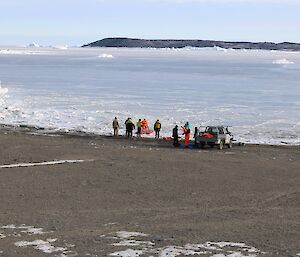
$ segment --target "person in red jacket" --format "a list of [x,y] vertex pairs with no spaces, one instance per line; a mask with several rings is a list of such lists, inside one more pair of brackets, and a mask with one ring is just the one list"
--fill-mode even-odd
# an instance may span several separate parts
[[183,135],[185,135],[185,147],[188,148],[189,147],[190,133],[190,128],[182,127],[183,131]]

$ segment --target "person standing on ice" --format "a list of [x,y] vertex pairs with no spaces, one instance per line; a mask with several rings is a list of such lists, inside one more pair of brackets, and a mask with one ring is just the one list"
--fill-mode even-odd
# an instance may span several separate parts
[[117,137],[119,134],[119,123],[117,117],[115,117],[112,124],[114,132],[114,136]]
[[159,135],[161,127],[161,124],[159,120],[157,120],[154,125],[155,137],[156,138],[158,139],[160,135]]
[[137,137],[141,137],[142,129],[142,122],[140,118],[136,125],[137,127]]
[[173,128],[172,135],[173,139],[173,143],[174,147],[178,147],[179,145],[179,143],[178,138],[179,140],[178,131],[178,125],[177,125]]

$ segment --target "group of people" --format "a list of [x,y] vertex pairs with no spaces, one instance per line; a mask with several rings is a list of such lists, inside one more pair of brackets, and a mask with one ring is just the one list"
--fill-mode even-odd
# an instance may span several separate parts
[[[186,122],[184,126],[181,126],[181,127],[183,131],[182,135],[184,135],[184,143],[185,147],[189,147],[189,143],[190,137],[191,132],[189,122]],[[178,125],[175,125],[172,132],[173,143],[174,147],[178,147],[180,145],[179,142],[179,137],[180,139],[178,132]],[[195,133],[197,133],[196,131]]]
[[[137,127],[137,133],[136,131],[137,137],[141,137],[141,134],[151,134],[152,132],[149,128],[148,121],[144,118],[143,120],[141,119],[140,118],[136,124],[135,125],[132,119],[132,118],[129,117],[125,122],[126,131],[126,135],[129,139],[130,138],[133,136],[133,129],[134,131]],[[154,126],[155,138],[160,138],[161,122],[158,120],[155,121]],[[119,131],[120,125],[118,120],[116,116],[112,124],[114,132],[114,136],[118,136],[119,135]]]
[[[155,138],[159,139],[160,137],[160,131],[162,126],[160,121],[158,118],[155,123],[153,127],[154,131],[150,130],[149,128],[148,121],[144,118],[143,120],[139,119],[137,123],[135,124],[132,119],[132,118],[129,117],[125,122],[126,131],[126,135],[129,139],[133,137],[133,132],[136,128],[138,130],[136,131],[137,137],[141,137],[141,134],[150,134],[155,131]],[[190,127],[189,122],[186,122],[184,126],[181,126],[181,127],[183,131],[182,135],[184,135],[184,141],[185,147],[188,147],[190,138],[191,131]],[[176,148],[180,145],[179,142],[179,138],[181,138],[181,136],[179,136],[178,125],[176,125],[173,129],[172,134],[173,144]],[[119,135],[119,133],[120,125],[118,120],[117,117],[115,117],[112,124],[113,129],[115,137]],[[197,132],[197,128],[195,128],[195,136]]]

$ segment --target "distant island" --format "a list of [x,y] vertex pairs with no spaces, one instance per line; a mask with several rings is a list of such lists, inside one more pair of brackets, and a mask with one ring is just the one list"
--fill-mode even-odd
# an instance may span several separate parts
[[300,44],[298,43],[284,42],[280,43],[264,42],[233,42],[223,41],[201,40],[148,40],[144,39],[124,38],[106,38],[81,46],[84,47],[112,47],[145,48],[173,48],[196,47],[202,48],[205,47],[218,47],[226,49],[242,49],[265,50],[271,50],[294,51],[300,51]]

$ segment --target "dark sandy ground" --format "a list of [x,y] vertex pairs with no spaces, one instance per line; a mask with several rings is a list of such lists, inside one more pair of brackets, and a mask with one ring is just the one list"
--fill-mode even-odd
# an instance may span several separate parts
[[[296,256],[300,251],[300,147],[266,146],[237,146],[231,149],[209,149],[203,150],[175,149],[168,143],[151,140],[133,140],[98,137],[60,136],[35,136],[22,133],[0,131],[0,165],[58,160],[90,160],[82,163],[69,163],[49,166],[0,168],[0,256],[10,257],[65,256],[105,256],[121,250],[143,248],[139,246],[113,246],[121,237],[115,237],[118,231],[142,232],[148,235],[130,238],[139,241],[150,241],[156,244],[152,248],[164,249],[168,246],[182,246],[209,242],[242,242],[263,252],[238,254],[238,247],[227,247],[194,256]],[[64,247],[65,250],[50,247],[50,253],[44,253],[36,240],[46,240],[50,238],[58,240],[48,243],[54,247]],[[46,234],[31,234],[29,228],[20,228],[21,224],[43,229]],[[161,251],[160,255],[153,253],[145,253],[139,256],[174,256],[175,252],[167,254]],[[31,245],[19,247],[14,244],[21,241],[31,242]],[[4,226],[14,224],[17,228]]]

